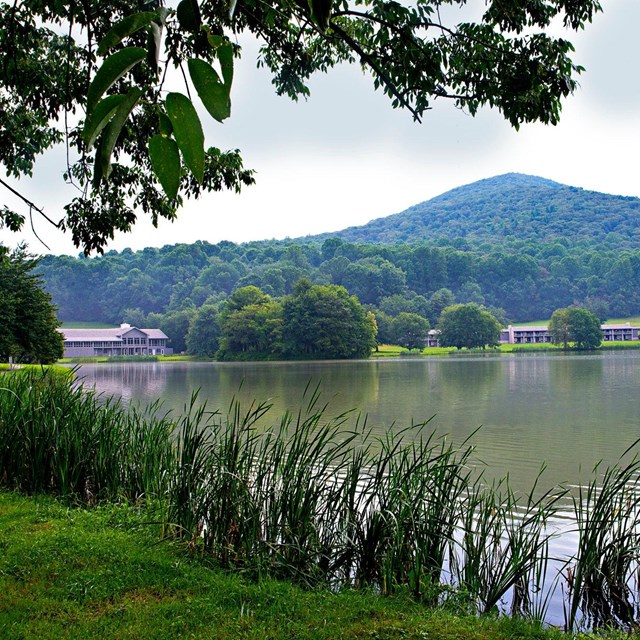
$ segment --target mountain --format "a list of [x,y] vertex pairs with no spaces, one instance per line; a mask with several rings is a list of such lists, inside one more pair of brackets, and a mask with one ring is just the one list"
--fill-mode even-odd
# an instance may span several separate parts
[[486,243],[498,244],[515,240],[530,240],[547,243],[560,239],[571,244],[583,242],[602,243],[619,248],[640,248],[640,198],[610,195],[565,185],[538,177],[515,173],[509,173],[456,188],[432,199],[413,206],[405,211],[337,232],[310,237],[304,240],[323,240],[332,236],[356,243],[392,244],[400,242],[448,241],[464,239],[462,246]]
[[[203,305],[217,305],[239,287],[254,285],[275,299],[290,294],[302,276],[316,283],[342,285],[362,302],[393,316],[405,310],[425,315],[435,325],[442,306],[451,302],[476,302],[504,310],[506,317],[516,322],[550,317],[554,310],[573,304],[588,307],[602,318],[640,315],[640,245],[639,241],[640,199],[600,194],[527,175],[508,174],[460,187],[400,213],[334,234],[281,241],[263,241],[240,244],[224,241],[214,245],[206,242],[108,254],[93,259],[47,256],[37,266],[63,320],[134,324],[163,330],[175,340],[184,340],[188,318]],[[169,322],[180,323],[182,336],[172,336]]]

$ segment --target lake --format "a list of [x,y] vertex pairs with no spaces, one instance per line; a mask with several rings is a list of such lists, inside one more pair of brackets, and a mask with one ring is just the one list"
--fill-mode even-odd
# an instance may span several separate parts
[[160,398],[165,408],[181,413],[193,390],[200,389],[200,400],[206,400],[209,408],[225,411],[234,395],[247,405],[251,400],[268,400],[274,405],[268,420],[275,423],[285,410],[298,411],[307,384],[321,384],[323,402],[329,402],[328,414],[335,415],[354,408],[367,416],[367,424],[376,434],[432,419],[430,426],[460,444],[479,428],[470,440],[476,447],[476,458],[487,465],[487,473],[496,478],[509,472],[513,487],[524,492],[530,488],[543,462],[547,463],[543,486],[567,482],[576,484],[589,477],[596,461],[614,462],[640,435],[640,351],[620,351],[581,355],[531,354],[452,356],[441,358],[406,358],[357,361],[257,363],[118,363],[84,364],[79,374],[100,392],[145,404]]
[[[378,435],[432,419],[426,427],[460,445],[468,439],[476,448],[477,468],[484,468],[487,476],[497,478],[509,473],[511,485],[517,492],[529,492],[543,463],[548,467],[539,486],[540,491],[562,483],[576,485],[592,478],[592,468],[597,462],[614,463],[640,435],[640,350],[567,355],[554,353],[456,356],[437,358],[405,358],[358,361],[263,363],[118,363],[82,365],[79,375],[99,392],[120,397],[127,403],[148,403],[161,399],[164,409],[181,414],[193,391],[199,388],[201,401],[206,400],[210,409],[226,411],[234,395],[247,407],[253,401],[269,401],[274,405],[264,424],[277,423],[286,409],[295,412],[304,404],[303,396],[308,384],[321,386],[323,402],[329,403],[329,417],[354,409],[367,416],[367,425]],[[562,560],[574,555],[578,537],[568,513],[549,522],[550,530],[559,534],[551,540],[549,574],[551,581],[563,567]],[[546,620],[554,624],[563,624],[563,593],[558,585],[550,599]],[[354,413],[350,424],[354,425],[358,414]]]

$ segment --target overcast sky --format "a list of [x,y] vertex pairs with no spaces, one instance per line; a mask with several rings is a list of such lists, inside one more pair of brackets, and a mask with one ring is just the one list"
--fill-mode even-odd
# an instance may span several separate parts
[[[117,250],[204,240],[214,243],[221,240],[242,241],[291,237],[334,231],[396,213],[457,186],[512,171],[545,177],[562,183],[608,193],[640,196],[640,86],[638,70],[640,45],[636,32],[640,19],[639,0],[604,0],[605,9],[584,32],[568,36],[576,46],[575,61],[588,69],[580,78],[580,89],[565,104],[559,126],[525,125],[517,133],[495,112],[486,110],[473,118],[443,100],[427,113],[422,124],[414,124],[408,112],[392,109],[388,99],[374,88],[357,66],[345,66],[313,78],[309,101],[295,103],[275,95],[267,71],[255,69],[255,47],[245,42],[243,59],[237,64],[232,93],[232,117],[222,126],[203,116],[207,145],[241,149],[246,166],[256,170],[257,184],[239,194],[211,194],[185,205],[176,223],[161,222],[157,230],[142,218],[132,233],[118,236],[108,247]],[[39,162],[33,181],[14,183],[56,220],[63,216],[62,206],[71,195],[61,183],[61,155],[53,153]],[[37,229],[54,253],[79,253],[68,237],[37,220]],[[29,232],[23,235],[34,253],[48,252]],[[0,241],[14,247],[19,237],[2,229]],[[19,203],[8,199],[5,191],[2,202],[20,209]]]

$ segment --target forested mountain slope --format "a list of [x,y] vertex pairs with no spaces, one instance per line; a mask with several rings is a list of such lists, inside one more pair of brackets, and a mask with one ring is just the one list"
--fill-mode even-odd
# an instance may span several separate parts
[[475,302],[504,310],[502,317],[515,322],[548,318],[555,309],[577,303],[594,311],[602,318],[640,314],[640,244],[639,239],[640,199],[604,195],[529,176],[509,174],[458,188],[402,213],[335,234],[282,241],[266,241],[237,244],[226,241],[213,245],[205,241],[133,251],[111,252],[97,258],[46,256],[38,267],[63,320],[117,322],[127,321],[137,325],[159,322],[158,316],[185,317],[206,305],[217,305],[239,287],[253,285],[274,298],[290,295],[300,277],[308,277],[313,283],[341,285],[371,309],[392,316],[407,310],[425,316],[434,325],[443,306],[456,302]]
[[331,234],[322,234],[308,239],[319,240],[332,236],[351,242],[366,243],[382,243],[411,242],[465,239],[469,246],[485,243],[496,244],[516,239],[549,242],[562,238],[572,243],[605,243],[611,246],[638,248],[640,244],[640,198],[610,195],[565,185],[538,177],[514,173],[509,173],[457,188],[396,214],[374,220],[363,226],[353,227]]

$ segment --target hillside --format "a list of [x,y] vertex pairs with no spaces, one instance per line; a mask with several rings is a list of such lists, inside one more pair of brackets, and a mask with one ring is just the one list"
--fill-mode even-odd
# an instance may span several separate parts
[[581,242],[602,243],[620,248],[638,248],[640,244],[640,198],[610,195],[565,185],[538,177],[514,173],[509,173],[456,188],[432,199],[415,205],[403,212],[374,220],[363,226],[353,227],[334,233],[310,237],[304,240],[322,240],[333,236],[350,242],[384,244],[465,239],[469,246],[485,243],[496,244],[515,239],[527,241],[550,242],[562,238],[572,244]]
[[[265,241],[236,244],[225,240],[215,245],[202,241],[191,244],[115,252],[91,259],[49,255],[38,265],[47,291],[52,294],[61,320],[165,327],[164,323],[182,313],[182,338],[188,326],[187,316],[205,305],[217,305],[240,286],[254,285],[275,299],[291,294],[297,281],[305,276],[315,283],[342,285],[362,302],[391,316],[405,310],[426,316],[434,326],[443,307],[452,302],[476,302],[504,310],[504,317],[515,322],[549,317],[555,309],[573,304],[589,307],[602,318],[633,316],[640,312],[640,199],[592,192],[525,175],[507,174],[458,188],[400,213],[333,234],[281,241]],[[185,347],[174,337],[174,347],[181,351]]]

